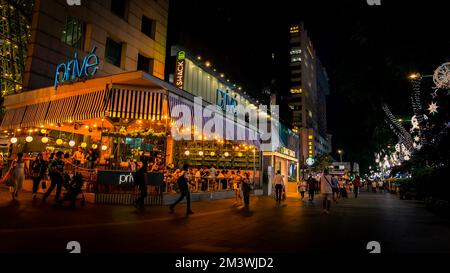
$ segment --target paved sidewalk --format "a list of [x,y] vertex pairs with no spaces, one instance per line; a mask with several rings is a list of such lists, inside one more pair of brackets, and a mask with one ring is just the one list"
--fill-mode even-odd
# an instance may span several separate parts
[[443,219],[424,209],[421,203],[414,201],[401,201],[395,195],[364,193],[356,200],[352,196],[332,206],[330,215],[323,215],[320,199],[312,203],[290,196],[279,209],[271,197],[251,197],[251,212],[246,212],[240,207],[234,205],[234,199],[199,202],[191,204],[195,214],[189,217],[184,217],[185,205],[181,204],[173,215],[168,213],[168,207],[148,207],[141,211],[129,206],[94,205],[89,204],[84,208],[71,209],[67,208],[56,208],[31,201],[31,194],[26,193],[21,196],[18,202],[12,204],[8,198],[8,192],[0,188],[0,252],[57,252],[64,253],[67,242],[72,240],[79,241],[85,253],[109,252],[213,252],[252,253],[257,252],[268,253],[275,252],[282,253],[305,252],[311,253],[328,252],[366,253],[366,243],[374,240],[380,242],[383,252],[389,253],[422,252],[420,253],[441,252],[450,253],[450,224],[448,219]]

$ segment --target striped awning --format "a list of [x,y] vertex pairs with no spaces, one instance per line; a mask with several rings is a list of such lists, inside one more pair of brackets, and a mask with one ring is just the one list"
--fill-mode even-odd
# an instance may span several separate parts
[[72,119],[73,113],[79,96],[70,96],[72,97],[67,97],[62,99],[56,100],[50,102],[50,106],[44,121],[46,124],[53,123],[62,123]]
[[165,93],[157,91],[114,88],[111,91],[111,98],[108,109],[109,116],[113,118],[139,119],[152,120],[161,120],[163,116],[163,109]]
[[45,124],[54,124],[66,122],[71,120],[76,121],[86,120],[96,118],[104,117],[110,97],[110,90],[102,90],[88,93],[45,102],[41,103],[33,104],[19,108],[12,109],[8,109],[5,114],[1,127],[5,129],[10,129],[18,127],[28,127],[37,126]]
[[27,106],[26,111],[21,124],[22,127],[38,126],[39,125],[43,122],[47,113],[50,103],[51,102],[43,102],[45,103],[40,103]]
[[25,106],[17,108],[8,110],[7,110],[4,117],[2,121],[1,128],[4,129],[11,129],[19,127],[25,114],[26,106]]
[[103,117],[107,108],[110,96],[110,90],[103,90],[101,91],[84,94],[78,96],[77,104],[75,108],[72,116],[72,120],[77,121],[82,120],[86,120],[94,118]]

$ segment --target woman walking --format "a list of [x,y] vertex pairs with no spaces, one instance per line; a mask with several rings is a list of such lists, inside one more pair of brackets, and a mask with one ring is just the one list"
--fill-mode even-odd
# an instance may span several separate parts
[[240,185],[242,181],[242,177],[240,173],[240,171],[236,171],[238,172],[234,175],[232,171],[233,179],[233,189],[235,192],[235,204],[242,204],[242,198],[240,194]]
[[278,170],[277,173],[274,178],[274,182],[275,192],[277,205],[279,208],[282,196],[282,191],[284,187],[284,184],[283,177],[281,174],[280,170]]
[[301,197],[301,200],[303,200],[305,196],[305,193],[307,185],[306,181],[302,180],[299,182],[299,186],[298,189],[300,193]]
[[250,175],[248,172],[244,172],[244,177],[242,181],[242,188],[244,200],[245,209],[249,210],[250,194],[251,188]]
[[14,184],[11,188],[10,186],[10,191],[12,196],[12,200],[15,200],[15,198],[18,198],[18,195],[21,191],[23,187],[23,183],[25,179],[25,171],[27,170],[27,166],[26,166],[24,161],[23,160],[23,153],[18,153],[17,155],[17,159],[12,162],[11,168]]
[[39,185],[44,176],[46,172],[47,166],[45,161],[44,161],[42,153],[39,153],[35,160],[33,162],[31,166],[33,185],[32,191],[33,193],[33,200],[37,199],[36,195]]

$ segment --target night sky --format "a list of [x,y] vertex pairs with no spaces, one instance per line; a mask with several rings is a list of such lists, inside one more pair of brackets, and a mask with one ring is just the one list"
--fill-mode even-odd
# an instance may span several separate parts
[[245,90],[256,95],[273,80],[281,91],[287,92],[288,75],[289,26],[293,23],[304,21],[316,51],[330,78],[331,94],[328,98],[328,129],[333,135],[333,156],[337,159],[336,149],[345,150],[344,160],[357,161],[364,172],[372,162],[373,154],[379,148],[396,141],[387,128],[380,104],[386,101],[395,115],[410,117],[411,112],[409,95],[411,91],[407,76],[411,71],[432,74],[433,70],[442,63],[450,60],[449,11],[444,1],[393,1],[381,0],[382,6],[368,6],[365,0],[341,1],[251,1],[173,0],[170,5],[168,45],[179,44],[202,56],[203,60],[209,60],[219,72],[224,72],[231,81],[243,86]]

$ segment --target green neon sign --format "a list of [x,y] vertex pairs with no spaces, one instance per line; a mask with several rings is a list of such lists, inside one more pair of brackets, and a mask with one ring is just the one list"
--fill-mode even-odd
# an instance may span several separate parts
[[185,51],[179,51],[177,56],[177,60],[184,60],[185,59],[185,55],[186,55]]

